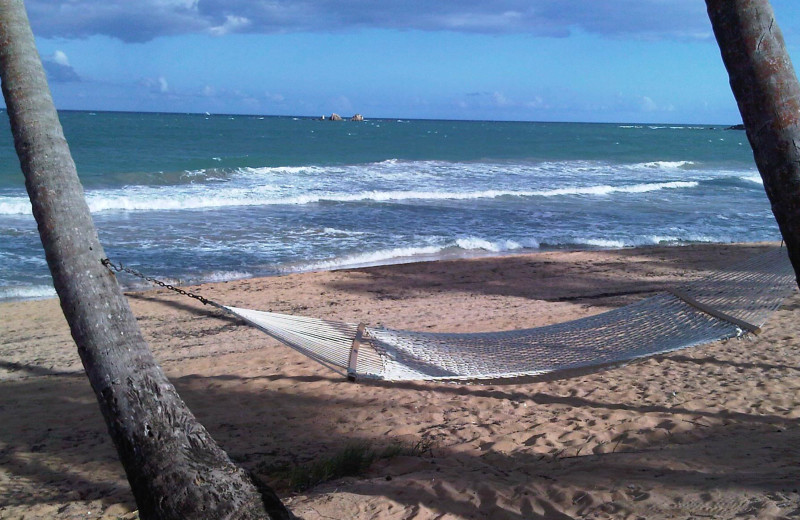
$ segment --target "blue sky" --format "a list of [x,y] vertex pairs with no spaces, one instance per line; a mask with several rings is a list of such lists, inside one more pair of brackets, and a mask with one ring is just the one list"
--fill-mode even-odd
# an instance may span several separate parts
[[[345,116],[358,112],[371,117],[609,122],[730,123],[740,121],[702,0],[371,0],[69,0],[28,0],[26,4],[57,106],[62,109],[232,113],[321,116],[335,111]],[[792,57],[800,56],[800,17],[795,0],[776,0],[772,3]]]

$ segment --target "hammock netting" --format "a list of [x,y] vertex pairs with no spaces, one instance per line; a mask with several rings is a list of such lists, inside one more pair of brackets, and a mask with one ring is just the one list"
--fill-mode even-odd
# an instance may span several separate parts
[[396,381],[407,380],[474,380],[503,379],[612,365],[758,331],[768,317],[798,285],[785,249],[780,248],[758,256],[709,277],[608,312],[568,322],[530,329],[468,334],[413,332],[339,322],[225,306],[221,307],[296,350],[353,379],[362,378]]

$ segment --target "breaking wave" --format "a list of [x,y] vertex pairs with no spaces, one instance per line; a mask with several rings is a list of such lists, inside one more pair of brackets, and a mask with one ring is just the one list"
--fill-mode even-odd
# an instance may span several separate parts
[[[140,187],[109,191],[99,190],[87,193],[86,197],[91,211],[95,213],[113,211],[165,211],[210,209],[243,206],[302,205],[326,202],[398,202],[414,200],[468,200],[507,197],[603,196],[619,193],[637,194],[661,190],[694,188],[698,186],[698,181],[673,181],[672,182],[644,183],[618,186],[610,185],[579,186],[539,190],[504,190],[500,189],[467,191],[424,191],[420,190],[368,191],[347,194],[334,192],[301,194],[292,196],[276,196],[276,190],[271,187],[249,188],[234,188],[210,190],[193,190]],[[23,197],[4,197],[0,202],[0,214],[28,214],[32,211],[29,201]]]
[[531,238],[516,241],[503,239],[494,241],[483,238],[470,236],[440,245],[399,247],[379,250],[290,266],[283,269],[288,272],[305,271],[322,271],[380,265],[406,263],[452,257],[459,257],[471,254],[498,253],[539,248],[539,242]]

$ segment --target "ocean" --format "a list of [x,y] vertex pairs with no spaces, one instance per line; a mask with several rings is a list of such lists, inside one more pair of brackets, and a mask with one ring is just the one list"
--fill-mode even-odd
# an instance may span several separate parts
[[[86,112],[62,112],[60,116],[103,244],[110,259],[173,282],[190,283],[431,259],[558,249],[618,248],[642,245],[781,240],[744,132],[718,126],[455,121],[389,119],[334,122],[305,118],[227,115]],[[0,125],[0,301],[53,296],[54,292],[4,111]],[[136,282],[120,277],[131,289]]]

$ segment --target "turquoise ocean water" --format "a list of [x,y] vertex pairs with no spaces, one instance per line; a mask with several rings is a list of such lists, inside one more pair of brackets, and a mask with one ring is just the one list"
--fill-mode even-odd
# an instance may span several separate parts
[[[774,240],[780,239],[744,133],[713,126],[385,120],[330,122],[304,118],[178,114],[63,112],[60,116],[108,257],[157,276],[186,283],[425,259],[563,248],[609,248],[641,245]],[[54,295],[4,112],[0,126],[0,300]]]

